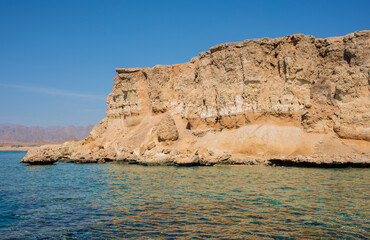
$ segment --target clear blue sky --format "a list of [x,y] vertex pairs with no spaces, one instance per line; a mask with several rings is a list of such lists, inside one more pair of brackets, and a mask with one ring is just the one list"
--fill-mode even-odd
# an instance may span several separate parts
[[80,125],[95,124],[105,116],[105,99],[111,90],[116,67],[136,67],[183,63],[214,45],[225,42],[233,42],[251,38],[278,37],[296,33],[310,34],[319,37],[340,36],[359,30],[370,29],[370,1],[324,1],[297,1],[264,1],[260,0],[252,1],[200,1],[174,1],[74,0],[24,0],[0,0],[0,123],[14,123],[26,125]]

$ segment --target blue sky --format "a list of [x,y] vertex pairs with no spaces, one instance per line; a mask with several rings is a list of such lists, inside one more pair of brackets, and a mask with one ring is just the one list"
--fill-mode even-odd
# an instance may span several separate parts
[[316,1],[312,0],[308,1],[237,1],[200,1],[165,1],[83,0],[64,1],[48,0],[0,0],[0,123],[11,123],[46,126],[57,125],[80,125],[95,124],[105,117],[106,104],[105,100],[112,88],[115,67],[151,67],[158,64],[184,63],[208,48],[219,43],[241,41],[248,38],[278,37],[296,33],[310,34],[319,37],[340,36],[359,30],[370,29],[370,1]]

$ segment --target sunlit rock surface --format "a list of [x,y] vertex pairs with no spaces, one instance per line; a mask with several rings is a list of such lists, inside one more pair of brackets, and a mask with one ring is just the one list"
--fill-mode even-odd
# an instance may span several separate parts
[[213,47],[195,57],[188,63],[165,66],[158,65],[152,68],[117,68],[112,92],[107,97],[107,118],[103,119],[84,140],[77,142],[68,142],[44,151],[39,149],[30,151],[21,162],[28,162],[52,158],[57,161],[90,162],[116,161],[152,165],[160,164],[189,166],[196,165],[235,164],[279,164],[277,159],[299,163],[334,163],[345,166],[351,163],[368,165],[370,161],[370,31],[360,31],[345,36],[321,39],[299,34],[273,39],[267,38],[246,40],[242,42],[221,44]]

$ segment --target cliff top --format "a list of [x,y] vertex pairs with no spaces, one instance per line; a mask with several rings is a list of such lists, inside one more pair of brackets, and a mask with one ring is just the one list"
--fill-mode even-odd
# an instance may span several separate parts
[[[200,58],[218,51],[226,49],[231,47],[238,48],[242,48],[252,43],[263,44],[277,44],[282,41],[287,40],[298,42],[302,39],[306,38],[318,41],[325,41],[336,42],[345,41],[350,38],[357,37],[366,34],[370,34],[370,30],[360,30],[362,31],[357,31],[343,36],[339,36],[323,38],[316,38],[311,35],[307,35],[299,33],[276,38],[262,37],[264,38],[247,39],[242,41],[236,42],[231,42],[223,43],[210,47],[208,51],[206,51],[199,53],[199,56],[196,56],[191,59],[190,62],[194,62]],[[154,68],[152,67],[136,67],[134,68],[117,68],[115,69],[117,73],[131,73],[139,71],[145,68]],[[160,66],[174,66],[179,64],[164,65],[158,64],[153,67]]]

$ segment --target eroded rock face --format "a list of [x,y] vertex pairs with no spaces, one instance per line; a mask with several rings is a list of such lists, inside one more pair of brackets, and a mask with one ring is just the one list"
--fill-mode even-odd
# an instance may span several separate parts
[[34,151],[29,151],[27,154],[27,158],[22,159],[20,163],[28,163],[32,165],[34,164],[36,165],[41,164],[52,164],[58,161],[58,160],[62,160],[65,156],[64,157],[64,152],[56,145],[45,145],[45,146],[32,150]]
[[165,116],[161,119],[159,125],[158,123],[157,129],[158,141],[162,142],[163,141],[176,141],[178,138],[178,130],[177,130],[175,122],[173,118],[170,114],[165,114]]
[[[268,159],[300,159],[308,156],[315,161],[340,157],[349,161],[369,161],[370,142],[370,31],[361,31],[338,37],[323,39],[317,39],[312,36],[297,34],[274,39],[269,38],[246,40],[242,42],[221,44],[213,47],[187,63],[168,66],[156,66],[152,68],[118,68],[112,92],[107,99],[107,118],[94,128],[89,136],[82,141],[65,144],[54,150],[56,154],[45,154],[41,151],[28,153],[22,162],[26,162],[36,154],[40,160],[45,156],[57,156],[60,151],[68,154],[62,156],[76,162],[86,159],[106,161],[119,159],[125,161],[121,156],[128,156],[126,161],[153,164],[157,158],[159,163],[183,165],[229,163],[241,164],[252,163],[268,163]],[[193,153],[200,150],[196,157]]]

